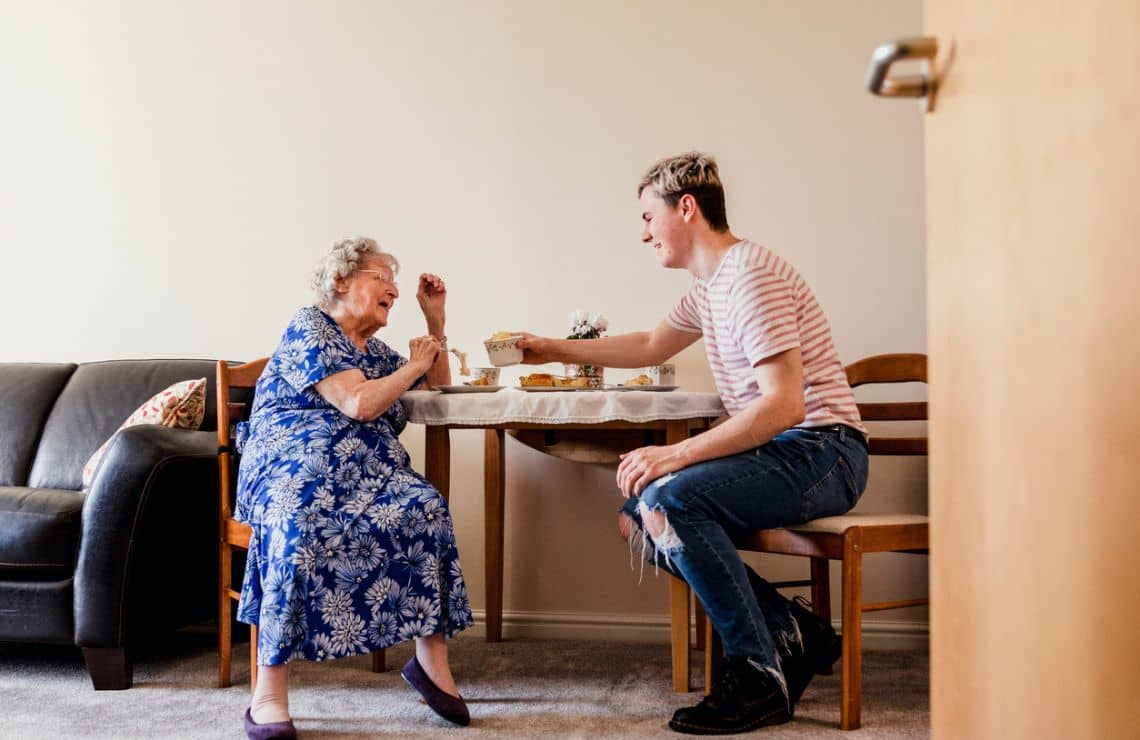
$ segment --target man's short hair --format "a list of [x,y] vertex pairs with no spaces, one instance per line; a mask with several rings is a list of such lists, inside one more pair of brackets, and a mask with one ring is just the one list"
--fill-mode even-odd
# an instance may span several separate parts
[[724,192],[715,158],[710,154],[693,151],[660,160],[645,173],[637,189],[638,198],[647,187],[651,187],[670,207],[674,207],[685,194],[691,194],[697,203],[703,216],[714,231],[724,232],[729,230],[726,216]]

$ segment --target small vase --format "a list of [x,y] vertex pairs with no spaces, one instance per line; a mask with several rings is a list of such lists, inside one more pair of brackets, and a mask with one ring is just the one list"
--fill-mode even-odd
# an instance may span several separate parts
[[564,364],[564,374],[570,378],[587,378],[589,388],[601,389],[604,385],[604,368],[601,366],[586,364]]

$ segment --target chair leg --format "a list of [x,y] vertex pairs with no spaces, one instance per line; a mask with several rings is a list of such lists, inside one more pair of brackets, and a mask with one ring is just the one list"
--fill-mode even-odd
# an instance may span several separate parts
[[721,660],[723,649],[721,639],[706,615],[702,631],[705,635],[706,648],[705,655],[705,695],[711,694],[714,687],[719,678],[722,665]]
[[689,653],[690,633],[690,591],[688,583],[670,576],[670,618],[673,691],[684,694],[690,690],[690,657]]
[[256,686],[258,669],[257,658],[258,634],[258,628],[251,624],[250,629],[250,687],[251,695],[255,690]]
[[720,669],[720,638],[716,632],[701,600],[693,598],[693,608],[698,611],[694,620],[697,625],[697,649],[705,651],[705,695],[712,693],[712,687],[716,682],[717,675]]
[[218,688],[226,688],[231,686],[232,631],[232,621],[229,591],[231,587],[232,550],[226,542],[222,540],[219,555],[218,629],[218,653],[219,659]]
[[862,581],[862,541],[861,530],[856,526],[845,531],[842,565],[843,582],[842,595],[842,658],[841,681],[841,730],[852,730],[860,727],[861,681],[861,627],[862,605],[861,593]]
[[385,660],[386,656],[385,649],[382,649],[371,652],[371,671],[374,673],[383,673],[386,668]]
[[[829,559],[814,557],[811,560],[811,580],[812,606],[814,614],[830,624],[831,617]],[[823,675],[832,675],[834,669],[830,665],[823,671]]]
[[701,651],[706,649],[706,632],[702,625],[707,622],[706,613],[699,599],[694,599],[695,629],[694,649]]

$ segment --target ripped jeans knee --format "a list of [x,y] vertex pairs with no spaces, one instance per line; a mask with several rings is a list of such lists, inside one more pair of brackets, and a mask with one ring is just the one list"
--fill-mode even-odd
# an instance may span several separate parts
[[671,512],[680,510],[664,499],[660,487],[669,481],[673,476],[665,476],[652,484],[643,492],[641,497],[629,499],[619,514],[619,528],[630,547],[630,564],[632,570],[635,545],[640,545],[641,572],[639,582],[644,576],[644,563],[651,558],[656,568],[663,564],[669,572],[675,574],[676,570],[672,561],[673,556],[684,550],[684,541],[677,532],[671,520]]
[[638,509],[644,529],[652,539],[658,549],[668,552],[682,548],[683,544],[670,523],[665,510],[661,507],[651,509],[643,499],[638,505]]

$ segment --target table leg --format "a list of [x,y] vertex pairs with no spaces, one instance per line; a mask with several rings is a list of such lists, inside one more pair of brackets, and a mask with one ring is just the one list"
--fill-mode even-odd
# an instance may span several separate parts
[[[690,647],[690,590],[687,583],[675,578],[670,578],[670,607],[672,674],[673,688],[675,692],[688,692],[690,688],[691,672],[689,651]],[[666,444],[676,444],[689,437],[689,425],[686,420],[666,422]]]
[[485,434],[484,479],[485,560],[486,580],[486,642],[498,642],[502,640],[503,573],[504,541],[504,507],[505,477],[504,454],[504,429],[486,429]]
[[427,426],[425,430],[425,476],[432,485],[438,490],[445,501],[449,501],[450,473],[450,445],[449,428],[441,426]]
[[691,677],[689,643],[690,617],[690,589],[684,581],[669,577],[672,676],[673,690],[680,693],[689,692]]

